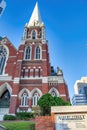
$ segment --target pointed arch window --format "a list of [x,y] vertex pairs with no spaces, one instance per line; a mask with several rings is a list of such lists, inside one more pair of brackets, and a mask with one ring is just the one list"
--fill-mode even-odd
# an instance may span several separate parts
[[28,77],[30,77],[30,68],[28,68]]
[[25,59],[27,60],[31,58],[31,49],[29,45],[25,50]]
[[40,97],[38,93],[36,91],[33,95],[33,106],[37,106],[37,103]]
[[21,106],[25,106],[23,107],[28,106],[28,97],[27,93],[23,93],[22,97],[21,98]]
[[7,55],[7,51],[6,48],[5,48],[2,46],[0,46],[0,75],[4,74],[3,73],[4,68],[6,60]]
[[35,59],[40,59],[40,47],[38,46],[37,45],[36,50]]
[[35,77],[35,67],[33,70],[33,77]]
[[32,35],[32,39],[36,39],[36,32],[37,31],[33,30]]
[[53,97],[57,96],[56,92],[54,91],[52,91],[51,94]]
[[24,79],[25,76],[25,68],[23,68],[23,72],[22,75]]
[[38,77],[40,77],[41,73],[40,67],[38,70]]

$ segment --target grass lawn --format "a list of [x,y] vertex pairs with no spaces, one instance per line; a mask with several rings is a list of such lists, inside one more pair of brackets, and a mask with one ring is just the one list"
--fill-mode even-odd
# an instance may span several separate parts
[[35,124],[30,122],[23,121],[21,122],[5,122],[1,124],[7,128],[7,130],[36,130],[34,128]]

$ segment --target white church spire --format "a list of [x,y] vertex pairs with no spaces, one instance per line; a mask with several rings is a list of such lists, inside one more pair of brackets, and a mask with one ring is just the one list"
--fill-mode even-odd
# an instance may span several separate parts
[[32,14],[30,20],[28,24],[28,26],[35,26],[33,25],[38,26],[42,24],[43,24],[40,14],[39,7],[38,8],[38,3],[37,1]]

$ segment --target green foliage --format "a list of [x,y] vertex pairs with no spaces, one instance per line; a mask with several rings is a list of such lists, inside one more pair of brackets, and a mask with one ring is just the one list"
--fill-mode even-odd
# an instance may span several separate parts
[[34,114],[30,112],[20,112],[16,113],[17,120],[18,119],[23,120],[29,120],[29,118],[34,118]]
[[34,118],[36,114],[37,113],[27,112],[18,112],[18,114],[17,112],[15,116],[11,115],[6,115],[4,116],[4,120],[17,120],[15,119],[20,120],[29,120],[30,118]]
[[51,110],[51,106],[63,106],[70,105],[70,103],[66,102],[60,97],[52,97],[51,94],[48,93],[44,95],[39,99],[38,104],[40,106],[42,113],[42,115],[50,115]]
[[26,122],[6,122],[1,124],[7,128],[7,130],[35,130],[35,124],[34,123]]
[[[70,106],[70,103],[69,102],[65,102],[63,98],[59,97],[53,97],[54,99],[54,106]],[[52,106],[53,106],[53,105],[52,104]]]
[[10,115],[4,115],[4,118],[2,119],[7,120],[16,120],[16,116]]
[[38,104],[40,106],[42,113],[42,115],[49,115],[50,113],[51,106],[54,105],[54,101],[52,96],[50,96],[52,95],[48,93],[44,95],[39,99]]

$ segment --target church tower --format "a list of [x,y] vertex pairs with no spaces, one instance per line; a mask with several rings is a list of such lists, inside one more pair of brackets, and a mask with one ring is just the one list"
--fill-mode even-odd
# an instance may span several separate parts
[[[17,51],[16,49],[15,49],[7,38],[2,38],[1,43],[0,49],[4,49],[3,48],[2,44],[3,46],[4,42],[8,53],[5,53],[6,55],[8,54],[8,57],[7,57],[5,66],[3,65],[2,71],[0,69],[1,74],[0,75],[2,78],[2,72],[8,74],[7,75],[7,79],[9,79],[10,80],[5,80],[6,78],[6,74],[3,80],[3,82],[1,78],[0,81],[0,97],[2,94],[4,98],[4,88],[6,88],[6,92],[10,93],[9,94],[10,103],[9,106],[9,112],[10,114],[14,114],[18,111],[31,111],[32,109],[32,107],[36,107],[38,101],[43,94],[49,93],[53,96],[58,96],[62,97],[65,101],[69,101],[68,87],[64,79],[62,70],[58,67],[56,72],[54,69],[50,64],[48,48],[48,45],[46,37],[45,25],[44,24],[41,17],[38,5],[38,3],[36,3],[35,7],[28,23],[27,22],[24,28],[24,31],[20,45]],[[4,53],[4,52],[0,52],[0,53]],[[1,65],[1,60],[0,63]],[[4,72],[3,70],[4,67]]]
[[28,69],[29,68],[33,69],[32,75],[31,73],[30,76],[35,77],[46,77],[50,75],[51,73],[51,69],[49,59],[48,47],[46,37],[45,31],[45,27],[44,23],[43,23],[41,18],[40,13],[38,6],[38,3],[36,3],[36,4],[30,19],[28,23],[26,23],[24,30],[24,36],[23,34],[22,44],[25,44],[25,47],[24,60],[27,61],[28,65]]

